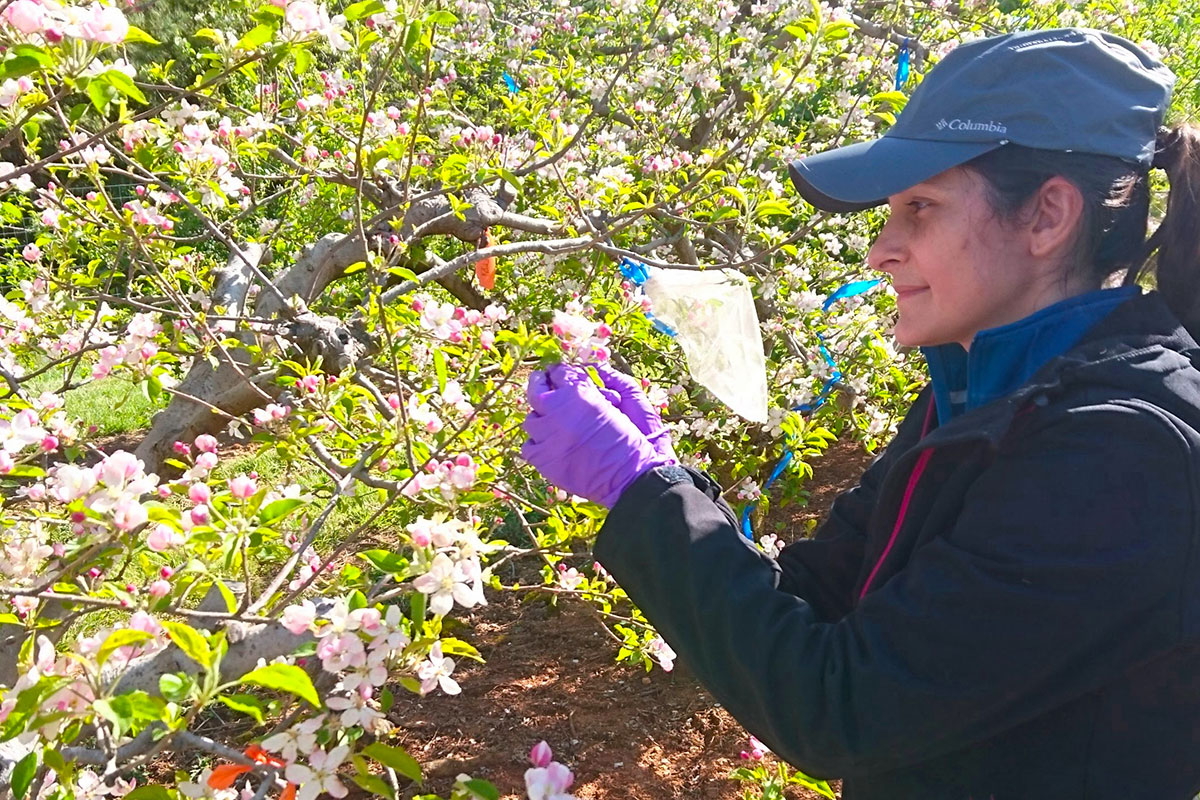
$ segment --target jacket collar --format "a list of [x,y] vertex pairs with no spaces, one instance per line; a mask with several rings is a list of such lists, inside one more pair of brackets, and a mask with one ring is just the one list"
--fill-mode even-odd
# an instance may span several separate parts
[[[1009,429],[1016,413],[1032,401],[1047,404],[1079,384],[1108,385],[1121,394],[1146,396],[1164,406],[1175,406],[1200,430],[1200,374],[1195,373],[1200,362],[1200,346],[1169,309],[1159,292],[1153,291],[1143,294],[1135,293],[1093,326],[1067,352],[1051,358],[1017,389],[955,418],[931,431],[914,450],[970,440],[985,439],[995,448]],[[1168,377],[1182,370],[1194,372],[1186,388]],[[934,402],[932,384],[921,395],[925,402]]]
[[1141,292],[1136,286],[1099,290],[1068,298],[1010,324],[981,331],[974,337],[969,353],[956,343],[921,349],[928,364],[940,424],[1010,393],[1026,382],[1049,360],[1066,352],[1091,328],[1121,304]]

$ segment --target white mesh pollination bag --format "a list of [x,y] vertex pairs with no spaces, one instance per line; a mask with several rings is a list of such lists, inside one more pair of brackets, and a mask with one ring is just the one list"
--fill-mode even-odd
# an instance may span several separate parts
[[733,270],[664,269],[651,267],[642,288],[653,303],[653,316],[672,329],[686,357],[691,376],[736,413],[748,421],[761,423],[767,420],[768,397],[762,338],[751,291],[745,276]]

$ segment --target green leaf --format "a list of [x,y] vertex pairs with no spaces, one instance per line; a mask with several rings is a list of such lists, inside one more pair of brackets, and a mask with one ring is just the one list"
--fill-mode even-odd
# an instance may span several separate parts
[[433,351],[433,357],[439,392],[444,392],[447,381],[447,366],[444,353],[439,349]]
[[310,677],[304,670],[297,666],[285,664],[270,664],[254,670],[241,677],[240,682],[289,693],[306,701],[315,707],[322,706]]
[[386,10],[383,4],[377,0],[362,0],[346,7],[342,12],[347,21],[352,21],[381,12]]
[[43,752],[43,763],[61,775],[67,768],[65,760],[59,751],[51,748],[47,749]]
[[275,32],[275,26],[265,23],[258,25],[245,34],[236,44],[236,49],[249,50],[253,50],[270,41]]
[[123,797],[126,800],[170,800],[171,796],[166,787],[159,785],[150,785],[148,784],[137,787]]
[[158,684],[160,694],[166,699],[173,702],[181,702],[186,699],[191,680],[189,680],[179,674],[172,673],[159,676]]
[[251,695],[244,694],[224,695],[217,698],[228,707],[236,711],[253,717],[258,724],[264,724],[263,705],[258,699]]
[[760,219],[772,216],[792,216],[792,211],[788,204],[779,200],[766,200],[758,204],[755,209],[755,214],[756,218]]
[[429,14],[425,19],[426,23],[432,25],[440,25],[453,26],[458,22],[458,18],[451,12],[444,10],[438,10]]
[[423,779],[419,763],[402,748],[385,745],[378,741],[369,745],[362,750],[363,754],[394,770],[417,783],[421,783]]
[[222,36],[215,30],[211,28],[203,28],[196,31],[192,36],[205,39],[217,45],[222,44],[223,40]]
[[38,478],[46,476],[43,468],[30,464],[24,464],[13,467],[9,472],[5,473],[7,477],[19,477]]
[[124,39],[125,43],[136,42],[151,45],[160,45],[161,43],[145,31],[135,26],[130,25]]
[[[410,619],[419,627],[424,623],[426,611],[427,596],[423,593],[419,592],[413,592],[410,597]],[[416,631],[421,629],[418,627]]]
[[422,24],[418,19],[409,24],[406,31],[403,45],[406,52],[411,51],[420,40],[422,32]]
[[38,763],[38,752],[34,750],[21,759],[14,767],[10,779],[10,787],[14,800],[23,800],[36,774]]
[[107,107],[111,100],[110,92],[113,91],[102,81],[98,79],[94,79],[88,82],[86,90],[93,106],[99,111],[103,113]]
[[306,502],[302,498],[281,498],[268,504],[259,511],[259,525],[272,525],[282,519],[293,510]]
[[28,43],[14,45],[10,52],[15,55],[33,58],[43,67],[51,67],[54,62],[53,57],[44,49]]
[[206,669],[211,667],[213,660],[213,654],[206,639],[195,629],[183,623],[165,620],[161,623],[174,643],[190,658],[198,664]]
[[231,613],[235,612],[238,606],[238,602],[236,597],[226,584],[221,579],[216,579],[215,584],[225,604],[227,611]]
[[474,795],[481,800],[499,800],[500,794],[498,790],[493,784],[488,781],[480,779],[470,779],[464,782],[463,786]]
[[110,655],[119,648],[127,646],[140,644],[154,637],[148,632],[134,629],[117,629],[107,637],[101,646],[97,654],[97,663],[102,666]]
[[462,640],[455,638],[446,638],[441,640],[442,648],[444,654],[466,657],[483,663],[484,660],[476,648],[470,644]]
[[739,186],[722,186],[721,192],[735,198],[742,207],[746,206],[747,200],[745,193]]
[[366,261],[359,261],[350,265],[344,270],[343,274],[346,275],[352,274],[366,269],[367,265]]
[[408,560],[397,554],[383,549],[371,549],[358,554],[378,569],[386,573],[395,574],[404,570],[408,565]]
[[308,71],[313,61],[313,57],[310,51],[303,48],[294,50],[295,68],[297,74],[302,74]]
[[144,105],[149,103],[145,96],[128,75],[118,70],[113,69],[104,73],[102,77],[107,81],[120,93],[135,100]]
[[42,67],[41,61],[37,57],[30,55],[19,55],[0,63],[0,80],[19,77],[39,71]]
[[822,37],[827,41],[833,41],[847,38],[853,30],[857,29],[858,25],[848,20],[837,20],[829,23],[825,26],[822,32]]
[[358,772],[351,776],[352,780],[369,795],[391,798],[395,798],[395,793],[394,789],[379,777],[365,772]]

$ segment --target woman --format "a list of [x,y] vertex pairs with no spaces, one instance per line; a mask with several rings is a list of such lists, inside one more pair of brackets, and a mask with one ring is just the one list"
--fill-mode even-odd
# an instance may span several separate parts
[[[611,507],[594,552],[719,702],[777,753],[810,774],[843,778],[844,800],[1191,798],[1200,788],[1200,369],[1200,348],[1187,328],[1200,329],[1200,140],[1191,129],[1159,129],[1174,78],[1166,68],[1123,39],[1089,29],[1015,33],[959,46],[931,71],[885,137],[802,159],[790,167],[799,192],[817,207],[846,212],[887,202],[891,214],[869,253],[869,266],[890,276],[898,299],[897,341],[924,347],[932,376],[887,449],[834,507],[813,538],[792,543],[773,561],[739,537],[734,516],[710,478],[677,465],[662,423],[630,379],[605,368],[603,392],[578,368],[560,364],[530,379],[525,457],[552,483]],[[1150,167],[1165,168],[1171,184],[1167,216],[1147,242]],[[1154,250],[1158,291],[1143,294],[1133,282]]]

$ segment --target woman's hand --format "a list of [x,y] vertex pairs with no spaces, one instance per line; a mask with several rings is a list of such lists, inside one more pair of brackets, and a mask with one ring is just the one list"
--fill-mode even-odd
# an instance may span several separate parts
[[602,391],[625,416],[631,420],[653,445],[659,454],[676,461],[669,430],[663,422],[659,413],[649,401],[638,380],[632,376],[617,370],[607,364],[596,364],[595,368],[605,386]]
[[613,394],[625,403],[627,395],[606,380],[606,392],[596,386],[583,368],[558,363],[545,371],[535,371],[529,378],[527,397],[532,410],[522,425],[529,438],[522,448],[522,456],[550,482],[570,492],[610,508],[616,503],[622,493],[638,476],[657,466],[676,463],[668,437],[659,431],[654,441],[665,442],[666,454],[660,451],[640,427],[649,423],[632,404],[641,426],[614,405]]

